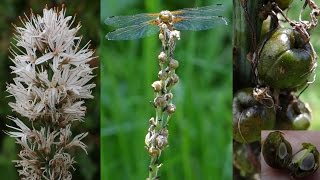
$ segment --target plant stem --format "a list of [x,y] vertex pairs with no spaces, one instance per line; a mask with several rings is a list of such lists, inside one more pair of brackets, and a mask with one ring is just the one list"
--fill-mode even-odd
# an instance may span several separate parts
[[258,1],[250,0],[233,0],[233,12],[233,49],[233,76],[235,80],[233,86],[233,91],[235,92],[240,89],[254,85],[253,84],[253,71],[250,58],[253,54],[257,48],[258,40],[259,42],[262,21],[258,15],[262,2]]
[[146,147],[151,157],[149,168],[149,173],[148,180],[152,180],[159,179],[159,174],[158,176],[159,169],[162,165],[159,161],[162,151],[167,147],[168,143],[168,132],[167,128],[169,120],[171,116],[175,111],[175,105],[171,103],[173,96],[171,92],[172,88],[178,81],[178,77],[175,73],[175,70],[178,66],[178,61],[173,58],[173,54],[175,46],[176,40],[180,40],[180,32],[175,30],[170,30],[166,26],[160,26],[161,28],[159,37],[162,43],[162,47],[163,51],[158,55],[160,70],[158,76],[159,79],[152,84],[155,94],[154,102],[153,103],[155,108],[156,114],[155,119],[153,118],[150,119],[150,126],[147,133],[145,143],[146,143]]
[[[248,0],[233,0],[233,78],[235,79],[233,82],[233,91],[234,93],[243,88],[250,87],[254,87],[256,82],[255,83],[254,60],[255,60],[254,55],[258,47],[260,37],[262,20],[260,19],[259,14],[262,5],[262,1]],[[247,178],[251,178],[259,172],[260,168],[256,168],[254,164],[257,160],[256,154],[249,152],[254,152],[261,147],[253,143],[246,146],[240,143],[234,142],[234,152],[243,152],[234,155],[239,157],[234,159],[233,164],[233,168],[238,169],[233,172],[242,172],[239,176],[243,175]],[[243,164],[239,167],[239,162]],[[239,160],[235,160],[238,158]]]

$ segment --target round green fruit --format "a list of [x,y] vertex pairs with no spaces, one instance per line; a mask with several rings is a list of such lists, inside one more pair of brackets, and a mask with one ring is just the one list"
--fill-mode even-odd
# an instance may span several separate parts
[[296,31],[292,29],[288,28],[278,28],[273,32],[269,38],[263,41],[261,49],[259,53],[259,57],[258,66],[257,65],[259,79],[263,84],[268,85],[273,88],[280,89],[295,89],[300,87],[308,82],[308,80],[313,73],[316,65],[315,53],[312,46],[310,42],[308,43],[303,43],[303,37]]
[[294,154],[288,168],[290,172],[290,175],[294,178],[302,178],[308,176],[312,174],[318,169],[319,165],[319,153],[317,149],[313,144],[309,143],[304,143],[302,144],[303,148],[298,151],[298,152]]
[[276,2],[279,7],[283,10],[287,9],[291,4],[293,0],[274,0],[274,2]]
[[311,120],[311,112],[310,107],[299,99],[293,94],[288,94],[290,95],[280,95],[280,107],[282,107],[277,110],[277,118],[276,129],[291,130],[305,130],[309,128]]
[[265,140],[263,144],[262,150],[262,154],[266,163],[272,168],[281,169],[287,168],[287,167],[291,160],[292,152],[292,148],[289,142],[283,137],[282,132],[278,131],[274,131],[274,132],[269,133]]
[[250,143],[256,141],[260,141],[261,134],[261,130],[266,129],[273,129],[275,121],[275,111],[273,107],[269,107],[259,102],[254,98],[253,93],[253,88],[247,88],[239,91],[234,95],[233,102],[233,137],[237,142],[244,143]]

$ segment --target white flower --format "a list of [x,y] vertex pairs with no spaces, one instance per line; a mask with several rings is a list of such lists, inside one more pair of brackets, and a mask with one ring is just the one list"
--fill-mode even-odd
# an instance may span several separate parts
[[49,163],[50,169],[49,173],[48,171],[50,178],[50,180],[61,179],[66,180],[70,180],[72,179],[72,175],[70,171],[69,172],[70,168],[73,170],[75,170],[76,169],[72,166],[75,162],[73,158],[67,153],[59,153],[55,154],[52,160],[51,159]]
[[75,146],[77,146],[84,150],[86,153],[87,154],[86,148],[88,147],[82,142],[81,141],[82,139],[88,135],[88,133],[82,133],[80,134],[79,134],[73,138],[73,139],[70,143],[66,145],[66,148],[71,148]]
[[20,139],[22,143],[27,144],[27,136],[31,131],[24,123],[17,118],[16,118],[9,116],[8,115],[8,119],[9,119],[15,123],[18,127],[18,128],[12,126],[6,125],[8,127],[14,130],[16,130],[15,132],[11,131],[4,131],[6,134],[17,139]]
[[14,97],[16,101],[9,104],[15,111],[31,120],[48,117],[52,117],[52,122],[60,124],[59,120],[64,115],[68,116],[68,121],[63,120],[63,127],[70,121],[76,119],[81,120],[85,114],[85,107],[81,106],[83,99],[93,98],[91,90],[96,85],[88,83],[93,77],[92,72],[93,68],[90,68],[88,62],[95,58],[93,55],[93,51],[89,49],[90,44],[88,42],[82,49],[80,46],[81,38],[76,36],[77,31],[81,28],[80,24],[73,28],[71,28],[74,20],[71,16],[65,17],[65,8],[58,12],[58,9],[43,9],[43,17],[32,14],[30,18],[26,17],[22,22],[25,27],[15,27],[16,31],[15,37],[17,44],[10,48],[11,55],[11,59],[14,64],[11,68],[15,75],[14,82],[7,85],[7,91]]
[[72,138],[71,126],[74,121],[83,121],[86,110],[84,103],[85,99],[93,98],[91,90],[95,87],[95,84],[89,82],[94,78],[93,69],[87,63],[97,57],[93,57],[94,51],[89,49],[90,45],[89,42],[81,48],[81,38],[76,35],[81,26],[79,24],[72,28],[74,20],[71,16],[65,16],[65,9],[43,9],[43,16],[31,14],[31,17],[25,16],[25,19],[21,19],[23,27],[19,27],[15,26],[16,33],[14,38],[16,42],[9,49],[11,54],[10,59],[14,64],[10,67],[15,77],[11,83],[7,84],[7,90],[15,100],[9,103],[12,110],[27,118],[32,123],[32,129],[28,128],[23,122],[16,118],[9,116],[8,118],[15,123],[17,127],[6,125],[13,130],[4,132],[17,140],[16,143],[20,145],[22,149],[18,155],[20,159],[15,161],[21,179],[39,180],[44,179],[50,180],[61,179],[71,180],[74,161],[72,156],[68,154],[69,150],[77,146],[86,151],[87,146],[80,140],[86,137],[89,133],[83,133],[76,135]]

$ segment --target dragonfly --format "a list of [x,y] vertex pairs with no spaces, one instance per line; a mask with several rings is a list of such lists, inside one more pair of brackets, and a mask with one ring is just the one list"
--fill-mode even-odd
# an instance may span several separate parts
[[222,4],[211,5],[202,7],[190,8],[186,8],[174,11],[165,10],[158,13],[145,13],[133,15],[123,16],[112,16],[105,19],[105,24],[116,27],[117,29],[107,34],[106,37],[109,40],[132,40],[141,38],[153,35],[159,32],[161,24],[165,24],[171,30],[190,30],[194,31],[205,30],[213,28],[219,25],[227,25],[228,23],[227,19],[220,15],[224,12],[224,8]]

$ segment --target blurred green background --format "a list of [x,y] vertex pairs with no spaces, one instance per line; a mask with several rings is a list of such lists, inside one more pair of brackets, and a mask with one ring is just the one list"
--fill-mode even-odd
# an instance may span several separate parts
[[174,96],[173,101],[178,109],[170,121],[169,130],[169,147],[162,154],[161,161],[163,165],[160,169],[160,178],[169,180],[174,179],[192,180],[197,179],[232,179],[232,146],[231,123],[232,76],[231,41],[232,24],[231,20],[232,14],[232,1],[208,1],[148,0],[143,1],[133,0],[102,0],[101,5],[101,50],[100,54],[101,66],[101,155],[101,163],[102,179],[106,180],[141,179],[146,179],[150,157],[144,147],[144,139],[149,125],[148,120],[156,114],[149,101],[153,100],[153,91],[150,84],[157,79],[158,69],[158,62],[157,57],[161,49],[161,45],[157,35],[138,40],[126,41],[107,41],[104,36],[115,28],[103,24],[103,20],[109,16],[118,15],[131,15],[148,12],[155,13],[164,10],[173,10],[222,3],[227,7],[225,13],[220,15],[228,17],[229,26],[220,26],[210,30],[197,32],[181,31],[181,40],[177,42],[175,57],[181,63],[177,71],[180,81],[174,89]]
[[[100,3],[99,1],[85,2],[80,3],[76,1],[50,0],[31,0],[27,1],[23,0],[2,0],[0,6],[0,78],[0,119],[1,121],[0,126],[1,130],[7,130],[5,124],[14,125],[5,117],[8,115],[19,117],[18,115],[12,112],[8,105],[8,102],[13,101],[13,98],[7,97],[9,94],[5,92],[6,86],[6,82],[11,83],[13,77],[10,73],[9,67],[12,63],[8,57],[8,49],[10,41],[13,41],[13,34],[14,30],[11,24],[22,25],[18,17],[19,16],[24,16],[23,13],[30,14],[30,7],[35,14],[42,14],[42,9],[47,5],[50,7],[64,3],[67,8],[66,15],[76,15],[75,26],[80,20],[82,25],[79,34],[83,35],[83,39],[82,46],[91,39],[92,49],[97,49],[99,45],[99,10]],[[72,152],[77,162],[75,165],[76,171],[73,175],[73,179],[82,179],[87,180],[96,179],[100,179],[100,138],[99,110],[100,80],[98,74],[94,80],[97,85],[97,87],[93,89],[93,94],[96,98],[92,100],[87,100],[86,104],[88,108],[87,111],[87,115],[84,123],[74,123],[73,128],[73,136],[82,132],[89,132],[89,135],[83,140],[88,146],[88,156],[79,148]],[[12,160],[17,159],[17,154],[21,148],[15,144],[13,138],[10,138],[1,131],[0,134],[0,174],[6,178],[4,179],[18,179],[18,174]],[[99,61],[95,60],[91,62],[92,67],[99,66]],[[25,122],[26,122],[26,118],[19,118]],[[99,73],[98,68],[94,73]]]
[[[313,84],[309,84],[311,85],[302,93],[301,98],[305,103],[308,103],[312,111],[312,118],[311,125],[309,129],[312,130],[320,130],[320,77],[320,73],[319,66],[316,70],[316,78]],[[292,19],[293,20],[298,20],[300,11],[304,3],[304,1],[293,1],[291,8],[288,13],[288,17]],[[311,42],[317,54],[320,55],[320,28],[318,23],[318,26],[312,31],[311,38]],[[310,11],[308,7],[307,7],[305,12],[302,14],[303,19],[309,20],[309,13]],[[320,1],[314,1],[316,2],[319,7],[320,5]],[[318,66],[320,65],[318,60]]]

